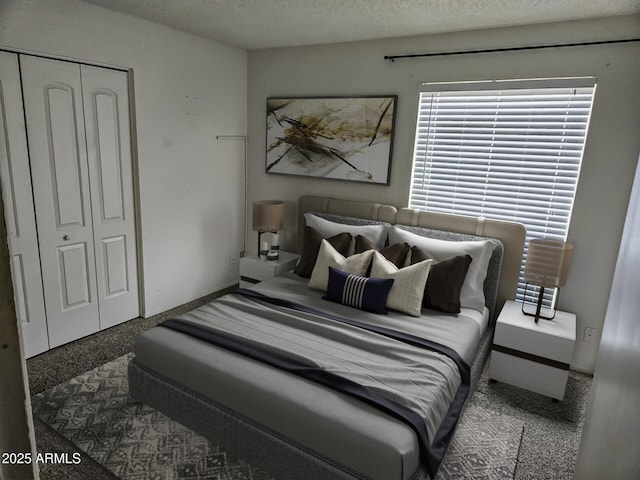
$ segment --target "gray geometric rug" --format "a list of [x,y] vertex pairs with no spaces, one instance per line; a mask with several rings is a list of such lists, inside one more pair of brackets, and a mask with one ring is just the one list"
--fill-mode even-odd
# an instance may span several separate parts
[[471,399],[460,421],[435,480],[457,480],[461,479],[486,480],[494,480],[513,479],[515,472],[518,455],[524,427],[524,422],[511,416],[499,415],[492,411],[474,404]]
[[[142,403],[130,400],[128,394],[127,366],[131,353],[32,397],[33,414],[39,418],[119,478],[129,480],[274,480],[271,476],[225,451],[223,446],[217,445]],[[486,408],[474,405],[471,401],[462,419],[435,480],[473,479],[480,480],[513,480],[524,422],[506,415],[497,415]]]

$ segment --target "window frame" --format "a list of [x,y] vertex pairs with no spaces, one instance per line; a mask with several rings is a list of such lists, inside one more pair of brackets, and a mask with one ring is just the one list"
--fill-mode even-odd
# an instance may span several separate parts
[[[519,221],[527,225],[527,233],[522,260],[519,283],[516,298],[522,302],[524,295],[524,285],[523,273],[529,239],[534,238],[548,238],[556,240],[566,241],[570,224],[582,164],[597,85],[596,77],[564,77],[559,78],[473,81],[465,82],[437,82],[421,84],[419,91],[418,108],[416,122],[414,150],[412,160],[411,179],[408,202],[408,207],[446,213],[451,213],[475,216],[482,216],[493,219]],[[538,228],[540,224],[551,223],[547,220],[542,220],[536,223],[528,220],[531,216],[527,215],[523,219],[521,209],[526,206],[532,193],[523,194],[524,198],[511,213],[498,215],[484,208],[477,208],[467,205],[460,211],[454,206],[445,207],[429,205],[428,198],[425,204],[416,200],[416,192],[418,181],[416,175],[425,175],[427,164],[431,164],[430,178],[434,177],[434,164],[442,165],[444,181],[439,179],[432,182],[431,191],[437,190],[437,184],[444,193],[427,195],[433,202],[433,198],[444,198],[449,195],[445,192],[447,186],[446,175],[456,179],[454,183],[467,186],[476,183],[475,178],[480,179],[481,175],[472,173],[467,176],[466,181],[457,181],[460,173],[447,173],[445,168],[449,166],[449,160],[426,160],[435,158],[434,150],[429,153],[431,147],[439,142],[429,139],[435,134],[427,130],[426,134],[421,129],[421,125],[432,120],[435,100],[436,96],[447,99],[453,96],[464,98],[479,94],[488,98],[512,98],[519,93],[537,92],[543,96],[547,93],[555,92],[562,90],[578,92],[591,91],[586,112],[586,119],[583,123],[578,155],[575,148],[570,152],[571,158],[566,163],[573,166],[574,173],[566,176],[574,183],[569,188],[571,196],[566,206],[567,196],[561,209],[566,219],[559,228],[546,226],[542,228]],[[462,119],[458,128],[461,139],[457,149],[463,150],[462,144],[467,141],[464,135],[464,122],[474,115],[465,113],[456,115]],[[543,167],[525,167],[528,158],[532,158],[536,155],[514,154],[513,157],[519,157],[523,171],[530,170],[534,171],[538,168],[543,172]],[[451,155],[451,166],[457,162],[461,165],[464,160],[464,153],[459,153],[457,157],[452,152],[443,152],[447,147],[443,147],[438,155]],[[545,306],[549,307],[555,303],[556,289],[550,289],[545,296]],[[481,149],[480,143],[486,138],[478,133],[477,140],[469,141],[472,148]],[[508,170],[509,154],[506,154],[500,167],[495,170]],[[476,165],[478,172],[484,172],[488,178],[491,173],[491,166],[483,170],[483,166]],[[553,157],[544,153],[546,157],[541,159],[540,164],[544,163],[547,167],[553,163],[547,159]],[[472,190],[476,190],[475,186],[471,186],[469,192],[468,203],[472,202],[475,194]],[[520,144],[521,133],[515,132],[513,144]],[[468,193],[457,192],[449,197],[460,199]],[[529,287],[526,300],[532,299],[535,294]],[[500,123],[499,117],[500,113],[496,113],[493,122],[494,126]],[[508,186],[516,187],[516,183],[506,183],[504,189],[505,193],[509,190]],[[501,172],[506,182],[510,181],[509,172]],[[423,179],[421,188],[424,192],[429,189]],[[560,168],[565,168],[560,160],[560,153],[557,162]],[[451,127],[451,138],[455,138],[455,128]],[[523,180],[521,179],[516,189],[522,189]],[[491,164],[491,153],[487,151],[489,159],[486,163]],[[533,173],[527,172],[522,174],[522,179]],[[567,191],[567,185],[563,184],[563,196]],[[431,105],[426,105],[425,98],[430,99]],[[417,161],[423,166],[418,172]],[[480,123],[488,125],[492,123],[488,120]],[[550,205],[556,205],[550,200],[544,200]],[[553,139],[560,136],[554,134],[548,137]],[[538,141],[544,136],[540,135],[533,142]],[[552,178],[550,173],[541,176]],[[502,138],[499,134],[495,134],[495,138]],[[467,163],[471,165],[472,161],[467,158]],[[577,157],[577,170],[575,167]],[[578,144],[572,144],[573,148]],[[491,200],[491,204],[497,200]],[[428,129],[433,127],[429,124]],[[477,149],[474,154],[478,155]],[[517,161],[513,160],[514,166]],[[446,117],[447,113],[441,116]],[[565,123],[569,123],[565,118]],[[482,151],[478,158],[482,156]]]

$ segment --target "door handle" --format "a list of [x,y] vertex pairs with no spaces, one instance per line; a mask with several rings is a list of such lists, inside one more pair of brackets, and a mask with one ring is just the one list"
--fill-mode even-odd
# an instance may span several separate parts
[[71,239],[70,235],[67,234],[63,236],[63,240],[67,241]]

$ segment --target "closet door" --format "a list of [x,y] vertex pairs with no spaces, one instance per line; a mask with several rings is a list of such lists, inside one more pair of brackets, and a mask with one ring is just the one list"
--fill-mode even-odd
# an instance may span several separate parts
[[49,347],[37,239],[28,152],[25,131],[20,75],[17,55],[0,51],[0,172],[5,200],[5,216],[8,231],[12,273],[17,317],[21,326],[23,347],[25,356],[30,357],[46,351]]
[[129,120],[127,74],[124,72],[83,65],[81,69],[91,198],[100,318],[100,328],[104,329],[138,316],[139,312],[136,260],[136,253],[130,130]]
[[25,112],[38,232],[38,237],[50,347],[54,347],[95,332],[99,330],[99,320],[93,235],[80,71],[80,66],[73,63],[26,56],[20,56],[21,63]]

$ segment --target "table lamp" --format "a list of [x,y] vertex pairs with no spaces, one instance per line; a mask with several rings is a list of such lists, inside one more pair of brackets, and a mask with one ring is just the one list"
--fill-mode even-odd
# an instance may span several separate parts
[[554,311],[552,317],[540,315],[545,288],[557,288],[565,286],[572,254],[573,245],[566,242],[546,239],[531,239],[529,243],[524,271],[525,287],[525,301],[529,284],[539,286],[539,293],[536,304],[536,314],[525,311],[523,300],[522,313],[534,317],[536,324],[540,318],[551,320],[555,317],[554,304],[550,307]]
[[277,235],[277,231],[283,229],[284,207],[283,201],[265,200],[263,201],[257,201],[253,202],[253,219],[252,217],[253,230],[258,232],[258,255],[261,251],[261,237],[262,233],[270,232]]

